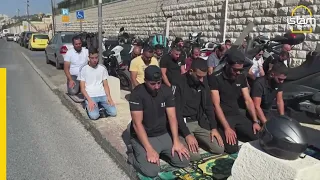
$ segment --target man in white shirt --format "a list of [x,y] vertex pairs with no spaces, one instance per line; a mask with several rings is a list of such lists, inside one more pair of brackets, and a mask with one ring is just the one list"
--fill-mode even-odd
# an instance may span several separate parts
[[81,67],[88,62],[88,50],[82,46],[81,36],[74,36],[72,40],[73,44],[73,48],[67,51],[67,52],[64,59],[64,71],[66,75],[67,79],[67,86],[68,94],[73,95],[75,95],[79,93],[79,82],[77,79],[79,72]]
[[88,113],[90,119],[97,120],[100,116],[98,104],[99,104],[105,109],[106,113],[110,116],[117,116],[117,111],[115,105],[110,94],[110,91],[107,79],[108,79],[108,72],[105,66],[98,64],[99,60],[98,59],[98,53],[97,49],[90,49],[89,56],[89,63],[81,67],[79,75],[77,79],[80,81],[80,87],[81,91],[85,98],[86,105],[86,109]]
[[265,75],[265,73],[263,69],[263,65],[264,61],[262,57],[262,56],[264,52],[265,51],[260,51],[253,59],[253,64],[250,69],[248,75],[252,80],[255,80],[256,78],[261,77]]

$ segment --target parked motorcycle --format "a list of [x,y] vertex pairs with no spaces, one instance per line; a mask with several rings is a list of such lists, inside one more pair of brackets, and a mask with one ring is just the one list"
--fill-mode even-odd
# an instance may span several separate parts
[[132,86],[130,77],[130,73],[127,68],[128,66],[125,64],[121,62],[122,63],[119,63],[115,54],[119,52],[112,51],[107,51],[103,52],[103,62],[107,69],[109,75],[119,78],[121,88],[126,90],[131,91],[132,90]]
[[293,117],[301,122],[313,124],[320,124],[320,66],[320,52],[314,52],[312,51],[307,54],[306,60],[299,66],[294,68],[290,68],[286,79],[283,85],[284,94],[284,98],[287,112],[290,117]]
[[120,28],[120,29],[116,46],[114,40],[109,42],[108,43],[108,39],[105,44],[107,46],[106,50],[103,54],[104,63],[109,72],[110,75],[117,77],[120,79],[120,84],[122,89],[130,90],[131,92],[132,87],[131,83],[130,74],[128,70],[129,63],[131,59],[131,55],[130,52],[132,45],[131,47],[131,42],[134,36],[130,36],[128,33],[124,32],[124,28]]

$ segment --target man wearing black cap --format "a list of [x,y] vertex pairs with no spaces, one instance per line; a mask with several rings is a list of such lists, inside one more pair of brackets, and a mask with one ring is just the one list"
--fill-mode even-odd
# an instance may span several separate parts
[[[244,74],[242,74],[245,57],[243,53],[239,50],[235,48],[232,48],[227,51],[225,56],[226,60],[226,66],[219,71],[209,76],[209,85],[211,89],[211,96],[215,109],[216,115],[219,121],[218,128],[221,135],[224,141],[224,145],[226,153],[233,153],[238,151],[238,138],[244,141],[249,141],[257,139],[257,133],[261,128],[259,124],[255,110],[254,104],[250,96],[248,85],[246,78]],[[248,111],[252,118],[253,123],[246,117],[240,113],[239,109],[238,100],[242,95]]]
[[177,87],[175,92],[177,117],[179,125],[179,129],[181,134],[185,139],[186,144],[187,144],[191,153],[191,160],[198,160],[201,158],[199,153],[199,145],[198,141],[205,146],[205,149],[208,149],[211,153],[218,154],[222,154],[224,151],[223,145],[223,141],[217,129],[217,124],[215,118],[214,108],[210,96],[210,89],[208,85],[207,76],[208,67],[206,61],[200,58],[198,58],[192,61],[191,68],[188,72],[182,75],[182,81]]
[[[189,166],[189,155],[188,151],[182,143],[180,142],[178,134],[178,123],[176,118],[175,101],[172,92],[170,88],[162,84],[161,71],[159,67],[150,64],[145,70],[145,82],[137,86],[131,93],[129,102],[132,120],[130,129],[132,140],[131,138],[131,143],[133,151],[133,157],[129,158],[129,160],[138,171],[144,175],[150,177],[155,177],[160,170],[159,159],[159,154],[166,156],[169,160],[171,165],[181,168]],[[167,128],[167,121],[169,123],[171,131],[170,136]]]

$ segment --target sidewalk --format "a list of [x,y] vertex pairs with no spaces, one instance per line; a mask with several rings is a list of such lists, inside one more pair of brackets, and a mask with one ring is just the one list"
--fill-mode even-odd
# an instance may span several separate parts
[[[136,180],[136,173],[134,169],[127,163],[127,153],[126,155],[127,148],[125,142],[128,142],[128,134],[126,134],[126,129],[128,124],[131,120],[129,109],[129,105],[125,97],[125,96],[129,94],[127,91],[121,91],[121,100],[116,103],[118,113],[117,117],[102,118],[96,121],[89,120],[87,115],[81,104],[77,104],[72,101],[66,94],[65,76],[63,70],[58,71],[57,69],[56,74],[48,76],[41,69],[44,67],[39,67],[39,64],[33,63],[31,59],[25,56],[31,65],[48,85],[59,97],[64,105],[78,118],[88,131],[90,131],[96,140],[106,152],[110,154],[113,158],[126,173],[130,177]],[[311,142],[320,148],[320,138],[319,134],[320,129],[320,125],[310,125],[302,124],[308,127],[308,132]],[[112,86],[111,89],[112,92]]]

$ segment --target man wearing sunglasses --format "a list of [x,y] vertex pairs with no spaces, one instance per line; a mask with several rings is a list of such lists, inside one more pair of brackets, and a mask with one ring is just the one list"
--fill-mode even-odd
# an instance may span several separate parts
[[[141,173],[146,176],[151,177],[157,176],[160,171],[160,160],[159,158],[160,154],[167,157],[171,165],[179,168],[183,168],[189,166],[189,153],[187,149],[179,140],[178,131],[178,124],[176,116],[175,101],[172,92],[170,88],[162,84],[161,72],[160,68],[154,65],[150,65],[145,70],[145,82],[137,86],[131,93],[129,102],[132,120],[130,127],[131,139],[131,143],[133,151],[133,156],[129,157],[129,162]],[[167,127],[168,122],[171,130],[169,135]]]
[[[261,128],[258,120],[256,114],[254,105],[250,95],[246,78],[244,74],[242,74],[245,57],[243,53],[238,49],[232,48],[227,51],[225,56],[226,60],[226,66],[219,71],[209,76],[209,85],[211,89],[211,95],[212,101],[214,105],[216,115],[218,119],[218,129],[221,135],[224,142],[225,151],[228,153],[233,153],[239,151],[238,142],[239,137],[243,141],[249,141],[257,139],[257,133]],[[246,116],[241,113],[239,109],[238,100],[242,96],[245,102],[246,107],[252,118],[251,122]]]
[[272,116],[271,112],[270,111],[272,105],[275,99],[276,99],[277,104],[278,112],[280,115],[284,115],[284,110],[283,91],[281,87],[282,84],[286,78],[286,76],[288,72],[288,68],[282,63],[276,63],[272,68],[266,76],[256,79],[256,80],[253,85],[251,91],[251,96],[255,105],[258,118],[260,119],[262,123],[265,123],[270,116]]
[[200,58],[198,58],[192,61],[191,68],[188,72],[182,75],[182,82],[177,86],[175,95],[176,101],[176,109],[177,117],[179,125],[179,129],[191,153],[190,158],[191,161],[198,160],[201,158],[199,151],[199,144],[201,143],[207,149],[212,153],[217,154],[222,154],[224,151],[223,145],[223,141],[217,129],[217,124],[215,118],[215,114],[213,109],[213,105],[210,96],[210,89],[208,85],[207,76],[208,67],[206,61]]

